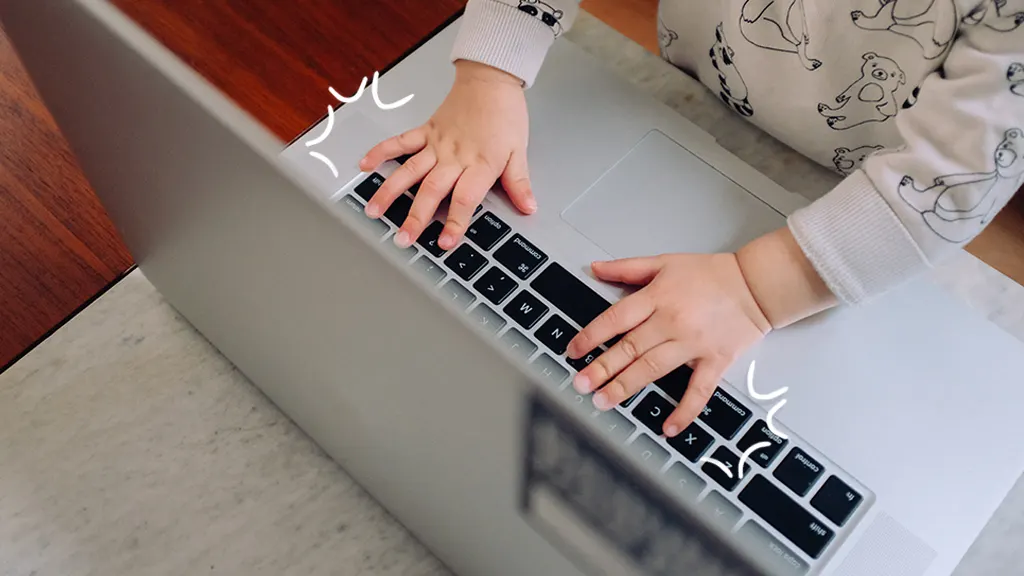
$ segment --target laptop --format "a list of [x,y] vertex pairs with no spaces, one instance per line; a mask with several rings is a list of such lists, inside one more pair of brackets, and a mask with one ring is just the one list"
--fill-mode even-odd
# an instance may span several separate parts
[[[289,145],[279,141],[109,4],[101,0],[0,1],[2,23],[89,179],[144,274],[180,313],[371,494],[457,574],[472,576],[694,574],[736,575],[937,576],[950,574],[1022,472],[1024,347],[924,277],[862,308],[836,310],[772,334],[733,366],[696,422],[672,442],[660,436],[661,423],[686,387],[687,372],[681,368],[610,412],[599,413],[569,385],[578,364],[564,358],[564,333],[578,328],[624,293],[588,276],[589,261],[673,251],[708,252],[732,249],[782,224],[804,202],[719,147],[712,137],[611,73],[569,41],[558,41],[528,98],[531,112],[530,172],[541,210],[521,216],[498,190],[481,204],[466,240],[447,253],[436,246],[436,224],[411,249],[398,250],[391,239],[414,190],[379,221],[363,216],[364,202],[399,163],[394,160],[364,174],[356,162],[373,143],[422,123],[442,100],[454,76],[448,57],[460,20],[452,20],[377,80],[380,100],[388,104],[413,95],[401,108],[384,109],[370,95],[341,107],[324,87],[325,118]],[[782,409],[752,393],[747,378],[755,360],[757,393],[788,387]],[[757,442],[768,442],[738,466],[738,458]]]

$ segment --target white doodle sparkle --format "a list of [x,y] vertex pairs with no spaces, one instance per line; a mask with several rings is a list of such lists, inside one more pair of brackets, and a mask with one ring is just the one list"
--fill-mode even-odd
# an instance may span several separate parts
[[[752,361],[748,369],[747,378],[747,390],[750,397],[759,402],[770,401],[780,397],[788,392],[789,387],[783,387],[767,394],[761,394],[756,391],[754,385],[755,361]],[[739,479],[744,478],[744,466],[753,454],[760,449],[770,447],[773,443],[766,441],[754,444],[742,453],[737,466]],[[774,424],[774,416],[786,403],[787,399],[782,399],[769,410],[766,419],[767,426],[770,432],[784,441],[789,437],[777,429]],[[723,463],[712,457],[705,456],[700,459],[701,463],[707,462],[718,467],[732,480],[733,476],[730,465]]]
[[[390,103],[385,103],[381,100],[378,88],[380,81],[379,72],[375,71],[373,75],[371,86],[371,92],[375,103],[378,108],[385,111],[393,110],[403,106],[413,99],[414,94],[410,94],[400,100]],[[328,87],[329,93],[337,100],[343,104],[356,102],[363,96],[369,79],[364,76],[356,93],[349,97],[343,96],[332,87]],[[333,107],[329,105],[328,111],[327,125],[322,135],[305,143],[308,148],[321,144],[328,138],[334,127],[335,120]],[[333,162],[321,153],[310,150],[309,155],[325,164],[332,173],[335,178],[339,178],[339,172]]]

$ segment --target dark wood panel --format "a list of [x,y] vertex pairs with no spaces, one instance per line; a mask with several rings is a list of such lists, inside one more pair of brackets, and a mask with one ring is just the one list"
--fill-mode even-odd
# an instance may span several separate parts
[[[328,87],[351,94],[363,78],[386,68],[464,7],[464,0],[371,0],[115,0],[115,4],[283,140],[289,141],[322,116],[331,100]],[[5,36],[0,38],[0,368],[8,364],[132,266],[131,259],[82,174],[54,122],[39,99]]]
[[288,142],[325,114],[327,105],[335,102],[327,90],[332,86],[342,94],[353,94],[364,77],[372,77],[373,71],[384,70],[465,6],[464,0],[259,0],[113,0],[116,5],[282,139]]
[[130,266],[131,259],[80,171],[65,141],[40,100],[6,37],[0,32],[0,368],[7,364]]

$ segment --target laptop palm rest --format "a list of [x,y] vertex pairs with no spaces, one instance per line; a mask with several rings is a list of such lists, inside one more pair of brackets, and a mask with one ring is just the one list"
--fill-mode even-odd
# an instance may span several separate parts
[[785,217],[660,131],[652,130],[562,213],[563,220],[615,258],[676,252],[709,253],[736,250],[752,239],[785,225]]

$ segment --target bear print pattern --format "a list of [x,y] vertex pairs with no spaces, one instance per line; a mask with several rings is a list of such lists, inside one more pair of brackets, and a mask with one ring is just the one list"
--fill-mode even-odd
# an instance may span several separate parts
[[965,25],[982,25],[997,32],[1013,32],[1024,23],[1024,9],[1007,9],[1009,0],[985,0],[964,16],[960,21]]
[[1007,79],[1010,84],[1010,92],[1018,96],[1024,97],[1024,63],[1016,62],[1009,66],[1007,73]]
[[896,91],[906,83],[906,75],[896,62],[888,58],[870,52],[864,54],[860,77],[835,99],[838,106],[832,107],[824,103],[819,103],[818,108],[819,113],[826,118],[829,126],[836,130],[846,130],[870,122],[883,122],[896,115],[900,107],[895,96]]
[[863,146],[855,148],[851,150],[844,147],[836,148],[833,163],[837,171],[844,176],[848,176],[853,172],[860,167],[864,160],[869,156],[884,149],[880,144],[875,146]]
[[742,8],[739,23],[740,32],[750,43],[765,49],[790,53],[798,56],[803,66],[808,70],[816,70],[822,65],[821,61],[808,55],[809,34],[803,0],[746,0]]
[[519,0],[519,10],[537,18],[552,29],[556,37],[560,37],[563,31],[560,21],[563,15],[562,11],[557,9],[541,0]]
[[960,244],[967,241],[981,231],[1024,182],[1024,130],[1013,128],[1006,131],[1002,141],[993,152],[994,170],[985,173],[951,174],[935,178],[933,185],[923,188],[918,188],[914,178],[908,175],[904,176],[898,187],[899,195],[908,205],[921,214],[928,227],[940,237],[948,242]]
[[881,0],[879,9],[872,15],[859,10],[851,12],[853,23],[861,29],[873,31],[887,31],[904,36],[913,40],[920,46],[926,59],[936,59],[943,55],[952,45],[958,26],[956,7],[953,0]]
[[667,57],[667,51],[673,42],[679,38],[678,34],[674,31],[670,30],[665,26],[663,21],[659,17],[658,24],[658,37],[661,50],[661,54],[663,58]]
[[747,86],[733,60],[734,51],[729,45],[725,37],[723,25],[720,23],[716,28],[716,41],[709,52],[712,64],[718,73],[720,88],[719,96],[725,104],[731,107],[742,116],[751,117],[754,112],[748,98]]

